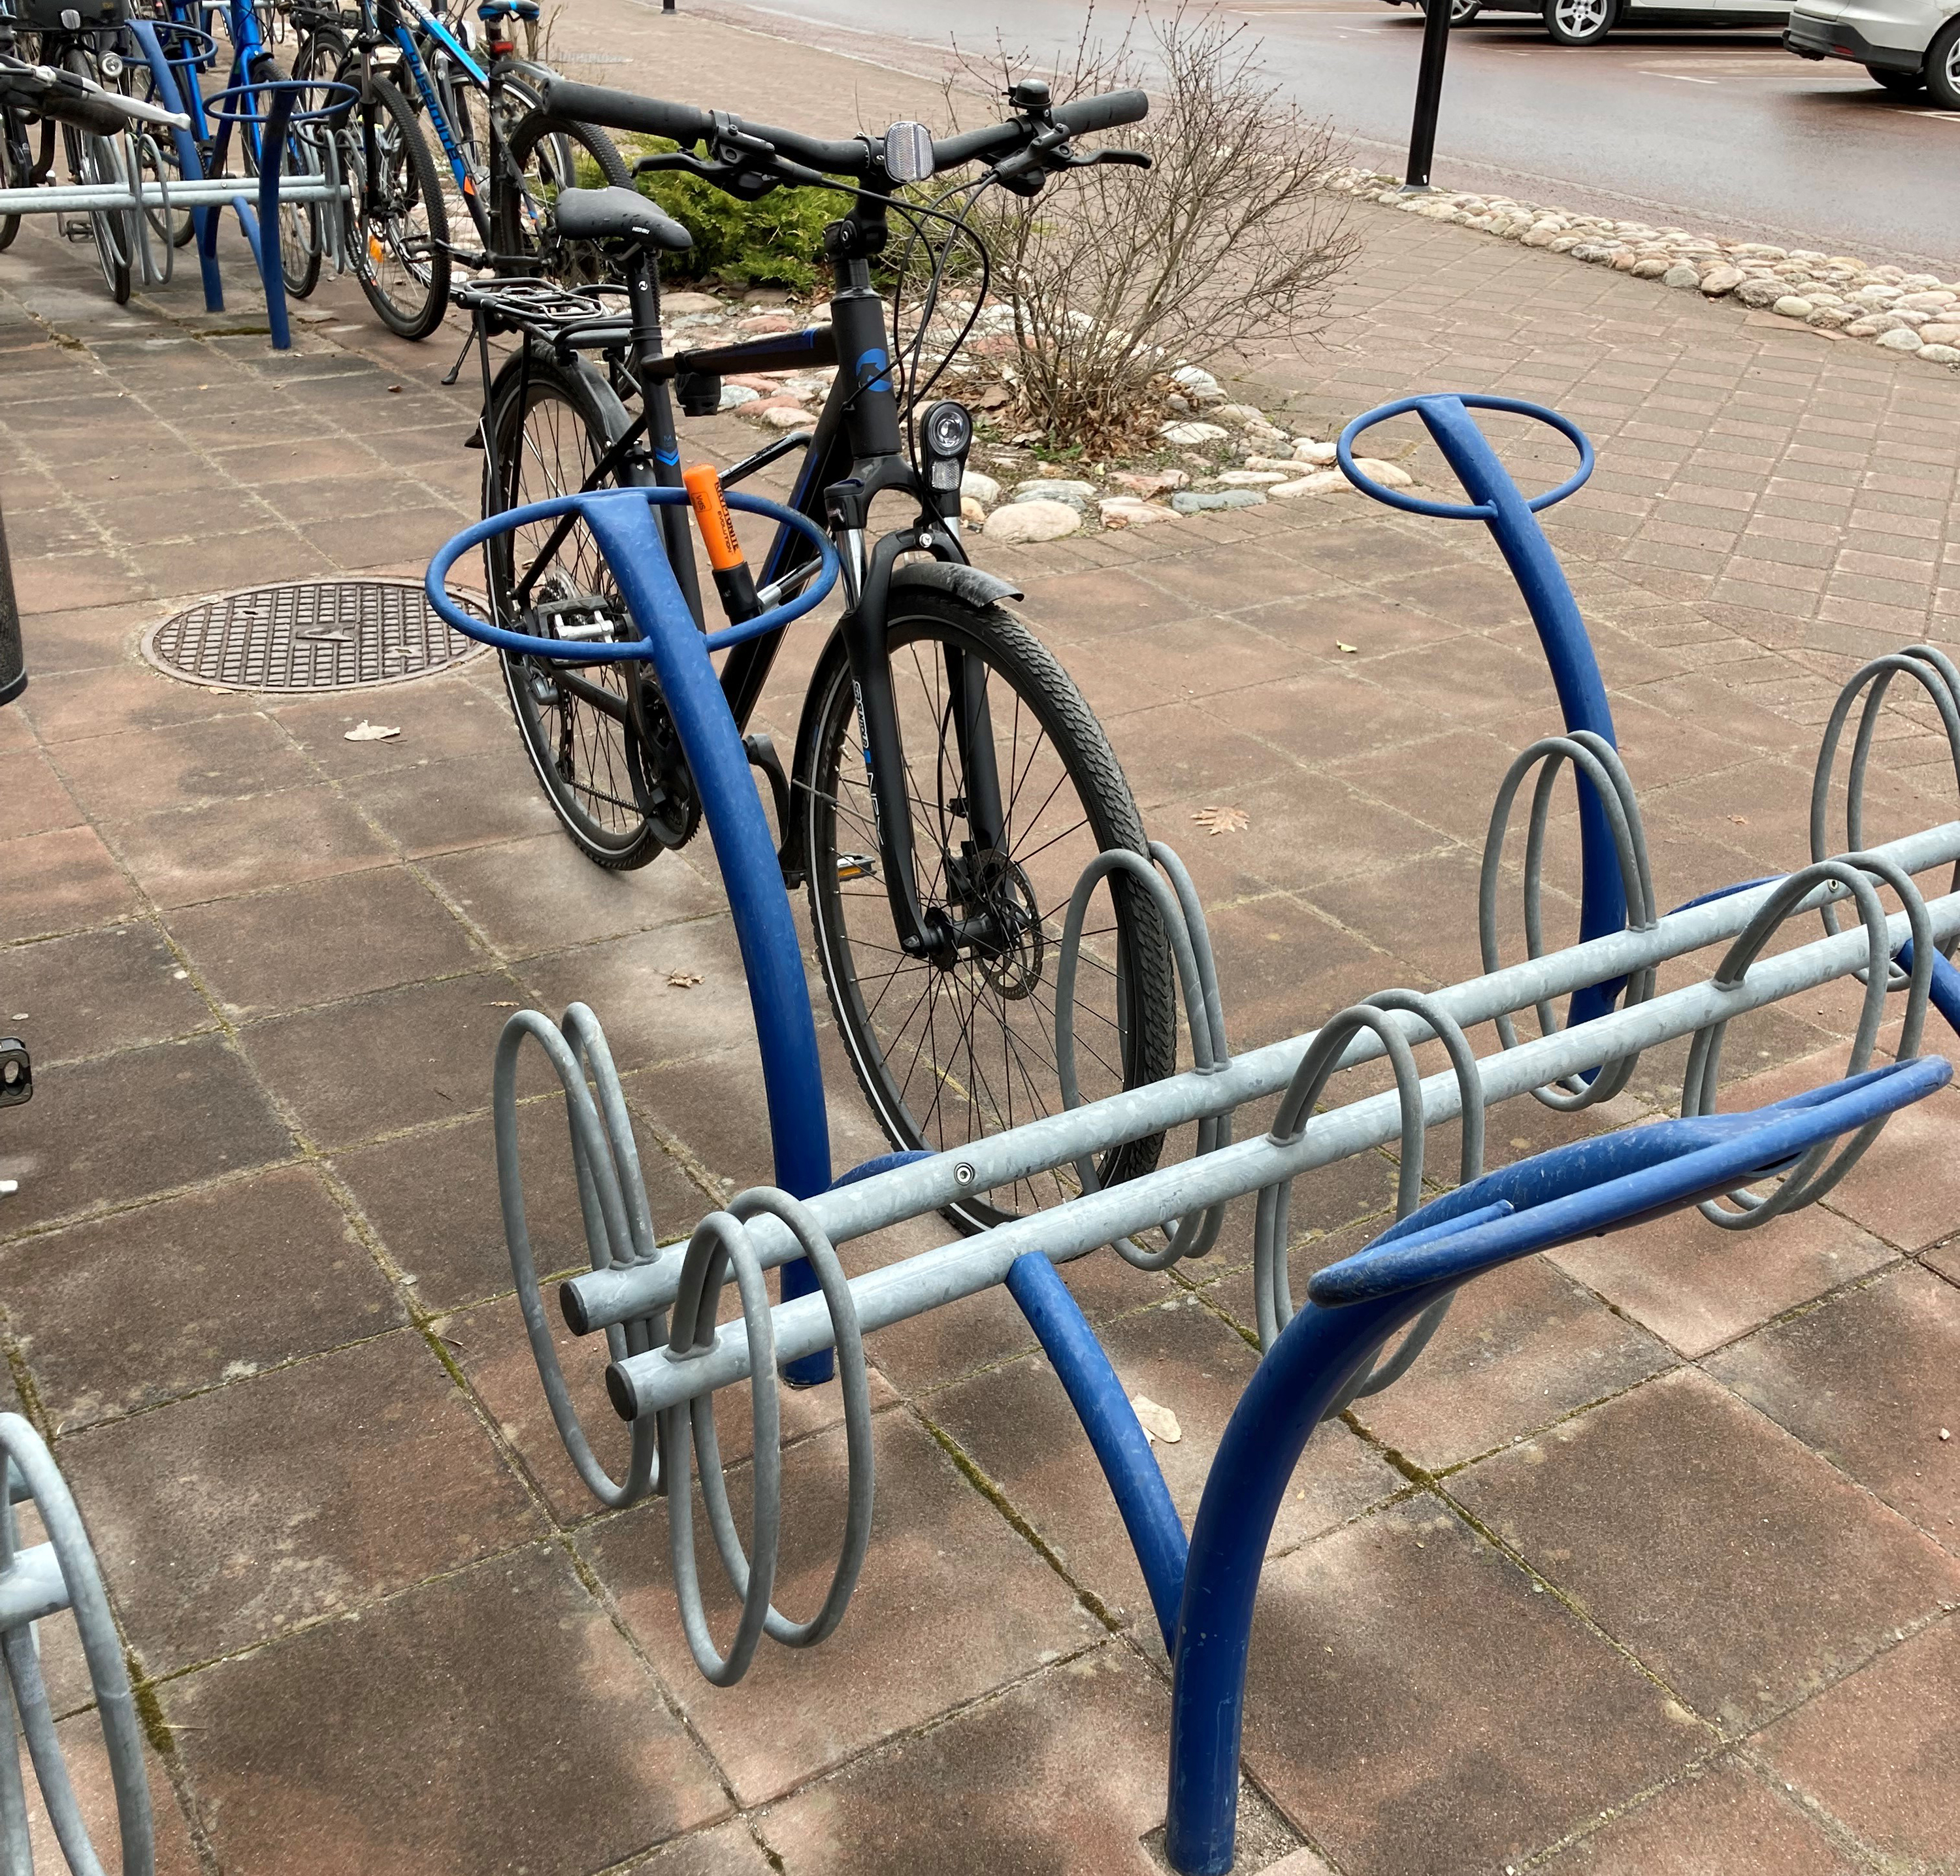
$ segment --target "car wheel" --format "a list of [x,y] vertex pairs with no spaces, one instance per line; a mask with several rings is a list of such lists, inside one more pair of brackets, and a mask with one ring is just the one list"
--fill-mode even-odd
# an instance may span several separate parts
[[1914,96],[1924,88],[1924,79],[1921,72],[1867,65],[1866,68],[1869,76],[1881,87],[1893,94],[1901,96]]
[[1612,29],[1618,9],[1615,0],[1545,0],[1543,18],[1548,35],[1557,43],[1570,46],[1588,46],[1601,42]]
[[[1472,23],[1478,15],[1481,9],[1482,0],[1452,0],[1449,17],[1452,27],[1462,27]],[[1425,15],[1428,10],[1427,0],[1413,0],[1416,10]]]
[[1925,85],[1934,103],[1944,109],[1960,111],[1960,17],[1949,21],[1929,46],[1923,75]]

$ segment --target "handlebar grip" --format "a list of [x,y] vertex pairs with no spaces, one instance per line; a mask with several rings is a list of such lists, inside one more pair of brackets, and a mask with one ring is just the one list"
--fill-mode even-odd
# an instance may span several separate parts
[[554,76],[542,80],[539,90],[544,109],[554,115],[602,126],[670,139],[686,147],[714,133],[711,114],[696,107],[610,88],[576,83]]
[[1055,122],[1064,126],[1072,135],[1082,135],[1143,120],[1147,116],[1149,104],[1147,94],[1141,90],[1131,89],[1074,100],[1055,109],[1052,114]]

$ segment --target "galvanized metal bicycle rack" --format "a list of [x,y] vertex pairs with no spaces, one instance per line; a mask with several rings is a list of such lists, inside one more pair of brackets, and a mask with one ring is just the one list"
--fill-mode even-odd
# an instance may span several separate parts
[[[151,1876],[154,1866],[152,1820],[140,1728],[118,1636],[86,1528],[61,1473],[39,1434],[18,1414],[0,1413],[0,1455],[4,1454],[6,1493],[0,1512],[0,1654],[6,1668],[1,1706],[9,1737],[0,1750],[0,1865],[7,1876],[31,1876],[34,1867],[20,1747],[24,1739],[47,1816],[68,1868],[78,1876],[102,1876],[103,1866],[83,1822],[40,1671],[35,1623],[65,1611],[72,1612],[86,1660],[110,1771],[117,1815],[122,1876]],[[46,1541],[24,1549],[19,1544],[14,1506],[30,1501],[46,1533]]]
[[[1895,680],[1908,677],[1933,699],[1960,771],[1960,668],[1930,646],[1875,661],[1853,678],[1826,728],[1813,791],[1809,864],[1659,913],[1637,801],[1573,596],[1532,513],[1578,487],[1591,468],[1590,446],[1564,419],[1508,400],[1426,397],[1370,412],[1343,433],[1339,458],[1357,483],[1398,508],[1484,520],[1519,580],[1547,649],[1568,728],[1527,749],[1500,785],[1479,886],[1484,974],[1427,994],[1392,989],[1335,1014],[1319,1031],[1232,1055],[1201,907],[1174,854],[1102,855],[1077,892],[1058,946],[1058,977],[1070,972],[1096,875],[1118,868],[1148,883],[1172,935],[1192,1037],[1192,1069],[943,1153],[889,1155],[829,1185],[810,1013],[768,830],[706,655],[733,634],[701,634],[679,597],[645,506],[677,490],[568,498],[484,522],[449,545],[430,570],[431,597],[459,630],[535,654],[540,643],[479,626],[441,597],[441,576],[461,551],[498,530],[579,509],[601,543],[646,643],[606,651],[652,659],[698,777],[748,970],[775,1132],[778,1186],[752,1189],[700,1222],[685,1248],[657,1248],[625,1103],[597,1018],[575,1004],[559,1025],[527,1011],[508,1023],[496,1056],[495,1126],[504,1220],[523,1316],[555,1420],[581,1476],[608,1506],[664,1493],[674,1585],[690,1652],[717,1685],[739,1680],[765,1636],[793,1648],[819,1642],[841,1621],[870,1540],[874,1492],[864,1335],[1001,1284],[1016,1298],[1078,1411],[1137,1550],[1172,1668],[1167,1853],[1175,1868],[1211,1876],[1232,1867],[1245,1671],[1254,1594],[1271,1523],[1313,1427],[1406,1371],[1462,1284],[1520,1257],[1694,1204],[1724,1229],[1754,1228],[1825,1195],[1869,1147],[1891,1113],[1946,1085],[1949,1064],[1917,1054],[1928,1004],[1960,1030],[1960,820],[1863,851],[1863,793],[1879,708]],[[1230,1202],[1255,1196],[1258,1330],[1265,1355],[1228,1425],[1188,1538],[1123,1387],[1055,1266],[1108,1246],[1144,1268],[1204,1254]],[[713,1398],[720,1389],[834,1352],[841,1371],[849,1472],[845,1531],[828,1595],[813,1616],[794,1622],[772,1604],[781,1524],[778,1390],[752,1387],[754,1509],[746,1550],[721,1476]],[[515,1061],[527,1036],[543,1046],[563,1084],[591,1269],[558,1285],[560,1311],[576,1334],[603,1333],[608,1396],[632,1429],[627,1473],[614,1481],[591,1452],[556,1358],[528,1236],[515,1131]],[[1713,1111],[1723,1034],[1736,1017],[1847,976],[1866,987],[1844,1078],[1753,1113]],[[1679,1118],[1573,1142],[1491,1174],[1481,1168],[1484,1112],[1523,1095],[1562,1109],[1596,1104],[1622,1088],[1642,1050],[1691,1037]],[[1292,1182],[1338,1159],[1393,1143],[1402,1156],[1396,1222],[1361,1253],[1315,1275],[1297,1307],[1286,1260]],[[1080,1196],[847,1280],[835,1247],[1046,1170],[1074,1166]],[[1353,468],[1352,439],[1404,409],[1421,416],[1474,499],[1453,508],[1373,486]],[[1580,941],[1544,953],[1538,894],[1554,783],[1562,763],[1575,770],[1584,855]],[[1468,414],[1479,406],[1538,416],[1576,441],[1581,468],[1562,488],[1526,502]],[[1535,768],[1523,868],[1527,958],[1504,966],[1497,955],[1500,858],[1513,801]],[[742,1613],[724,1652],[711,1635],[695,1569],[691,1470]],[[1193,1158],[1098,1190],[1093,1157],[1117,1144],[1189,1124],[1198,1129]],[[1426,1129],[1461,1118],[1460,1184],[1421,1203]],[[1850,764],[1845,851],[1832,854],[1826,815],[1844,728],[1862,702]],[[1335,1073],[1386,1056],[1394,1088],[1323,1107]],[[1717,944],[1726,948],[1706,980],[1657,995],[1658,967]],[[1768,957],[1766,942],[1793,916],[1816,912],[1824,935]],[[1873,1065],[1887,996],[1904,999],[1897,1060]],[[1232,1139],[1236,1112],[1280,1097],[1257,1138]],[[773,1308],[763,1279],[772,1267],[804,1274]],[[1913,876],[1950,865],[1949,891],[1928,900]],[[1424,1076],[1413,1050],[1433,1039],[1450,1065]],[[732,1276],[741,1314],[718,1328],[716,1302]],[[1478,1058],[1467,1032],[1488,1022],[1501,1046]],[[1541,1033],[1521,1038],[1512,1018],[1530,1008]],[[1073,1048],[1064,1015],[1057,1044],[1065,1070]]]

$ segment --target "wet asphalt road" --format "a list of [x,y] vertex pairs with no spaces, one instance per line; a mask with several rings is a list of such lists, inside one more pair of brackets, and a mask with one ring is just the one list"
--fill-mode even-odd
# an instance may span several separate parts
[[[1535,18],[1492,14],[1453,34],[1433,180],[1440,186],[1503,192],[1559,205],[1930,267],[1950,277],[1960,269],[1960,216],[1953,206],[1960,163],[1960,116],[1890,97],[1848,62],[1804,62],[1783,51],[1774,29],[1628,30],[1589,49],[1554,46]],[[1419,14],[1376,0],[1237,0],[1214,10],[1262,37],[1270,71],[1306,109],[1329,116],[1353,140],[1356,159],[1398,171],[1406,143],[1422,25]],[[943,50],[956,22],[963,41],[1058,49],[1080,32],[1085,0],[987,0],[955,7],[942,0],[766,0],[749,8],[826,27],[838,46],[901,66],[915,63],[920,45]],[[1117,30],[1128,9],[1106,5],[1099,18]]]

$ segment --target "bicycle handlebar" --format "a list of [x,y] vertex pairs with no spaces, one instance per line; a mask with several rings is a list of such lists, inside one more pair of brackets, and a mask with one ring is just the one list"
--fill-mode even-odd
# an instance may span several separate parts
[[119,129],[123,120],[132,119],[185,130],[191,127],[189,116],[103,88],[81,75],[33,64],[0,53],[0,90],[11,91],[35,112],[99,135]]
[[[882,164],[882,151],[877,139],[864,137],[844,141],[826,140],[673,102],[552,77],[540,84],[542,108],[555,115],[632,132],[669,138],[685,148],[702,140],[713,142],[724,128],[768,143],[781,155],[826,174],[867,176]],[[1020,117],[934,142],[935,172],[1028,145],[1045,126],[1038,119]],[[1072,135],[1141,121],[1147,114],[1148,99],[1141,91],[1129,90],[1078,99],[1052,110],[1051,121]]]

